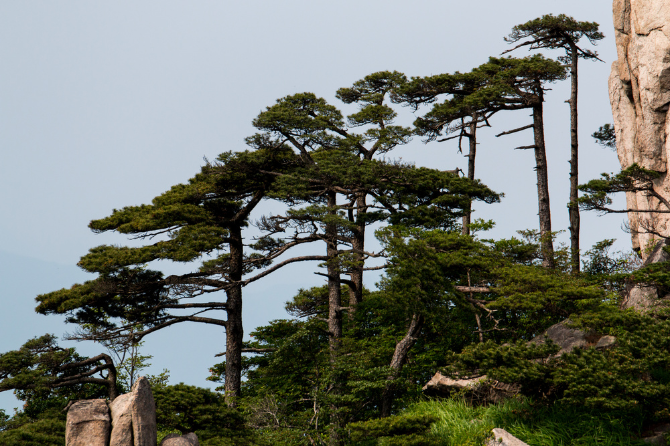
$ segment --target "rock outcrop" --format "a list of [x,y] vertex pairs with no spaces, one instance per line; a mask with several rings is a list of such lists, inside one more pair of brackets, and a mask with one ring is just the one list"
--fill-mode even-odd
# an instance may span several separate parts
[[134,446],[131,411],[132,401],[132,393],[121,395],[109,404],[111,414],[112,426],[110,441],[110,446]]
[[131,410],[132,426],[134,441],[134,446],[155,446],[157,441],[156,407],[149,382],[145,377],[140,377],[134,384],[132,390],[132,399]]
[[191,433],[181,436],[178,434],[169,434],[161,441],[160,446],[199,446],[199,442],[196,433]]
[[69,409],[67,414],[66,431],[66,446],[109,446],[110,422],[110,415],[106,400],[102,399],[95,399],[93,400],[83,400],[75,402]]
[[489,440],[486,444],[486,446],[529,446],[528,444],[522,441],[503,429],[497,428],[492,430],[493,435],[493,439]]
[[[665,198],[670,198],[670,179],[667,166],[670,150],[670,142],[667,137],[670,127],[668,112],[670,101],[670,3],[666,0],[613,0],[613,14],[618,60],[613,63],[609,83],[609,91],[616,132],[617,150],[622,170],[635,163],[645,168],[662,174],[654,182],[654,190]],[[644,259],[649,255],[648,249],[656,244],[660,234],[665,237],[670,235],[670,213],[639,212],[628,214],[634,250],[640,250]],[[668,209],[658,199],[644,192],[626,194],[628,209],[637,209],[643,211]]]
[[[645,311],[652,310],[662,305],[667,305],[670,296],[660,295],[656,286],[649,284],[640,283],[638,284],[632,284],[628,286],[621,306],[625,309],[630,308],[634,308],[640,311]],[[669,261],[670,257],[664,248],[670,246],[667,239],[662,239],[656,243],[654,247],[649,253],[642,266],[644,267],[654,263]]]
[[[121,395],[108,404],[106,400],[83,400],[75,402],[69,409],[67,414],[66,435],[66,446],[156,446],[157,440],[156,407],[148,380],[141,376],[133,386],[131,393]],[[192,445],[198,446],[197,438],[194,433],[191,437],[185,436],[190,443],[183,443],[188,446]],[[192,436],[196,439],[194,444]]]

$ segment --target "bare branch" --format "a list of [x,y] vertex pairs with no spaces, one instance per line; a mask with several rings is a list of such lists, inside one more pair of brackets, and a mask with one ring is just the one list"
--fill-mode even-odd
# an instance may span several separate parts
[[490,288],[485,286],[455,286],[454,288],[458,291],[466,293],[487,293],[491,292]]
[[512,130],[503,132],[499,134],[496,135],[496,137],[501,137],[499,136],[507,135],[522,131],[528,129],[533,128],[534,126],[534,124],[529,124],[529,125]]
[[313,260],[318,261],[324,261],[328,260],[328,256],[302,256],[289,259],[279,263],[270,268],[269,268],[255,276],[244,280],[241,283],[243,287],[267,275],[288,264],[303,261],[309,261]]

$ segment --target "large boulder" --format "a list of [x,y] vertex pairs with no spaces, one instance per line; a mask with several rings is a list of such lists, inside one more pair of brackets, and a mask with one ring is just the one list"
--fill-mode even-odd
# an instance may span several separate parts
[[121,395],[109,404],[111,415],[111,423],[112,427],[110,441],[110,446],[134,446],[132,422],[131,407],[133,402],[132,393]]
[[543,344],[550,340],[558,345],[560,349],[556,356],[560,356],[571,351],[575,348],[581,348],[596,344],[600,337],[594,333],[588,333],[582,330],[568,327],[570,320],[565,320],[550,327],[541,335],[537,336],[530,341],[530,344]]
[[486,446],[529,446],[528,444],[522,441],[503,429],[497,428],[492,430],[493,435],[493,439],[490,439],[486,444]]
[[131,420],[134,440],[134,446],[156,446],[157,440],[156,407],[149,382],[145,377],[140,377],[134,384],[132,388]]
[[69,409],[67,413],[66,432],[66,446],[109,446],[110,424],[110,415],[108,406],[106,400],[102,399],[95,399],[93,400],[81,400],[74,403]]
[[191,433],[181,436],[178,434],[169,434],[161,441],[160,446],[199,446],[197,435],[194,433]]

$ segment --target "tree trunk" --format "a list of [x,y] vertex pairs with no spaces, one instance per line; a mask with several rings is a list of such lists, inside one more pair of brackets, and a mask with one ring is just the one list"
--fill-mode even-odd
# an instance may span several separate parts
[[[336,369],[342,334],[341,286],[338,252],[338,226],[333,223],[327,223],[325,228],[327,249],[327,258],[328,294],[329,302],[328,325],[330,358],[331,366],[334,370],[334,378],[332,394],[336,399],[341,391],[340,377]],[[338,446],[343,442],[340,437],[341,421],[338,411],[338,404],[332,404],[330,409],[332,418],[329,445]],[[336,192],[328,192],[328,213],[334,216],[337,212]]]
[[232,226],[230,230],[230,280],[238,283],[226,291],[227,297],[226,345],[225,390],[225,400],[227,405],[231,407],[237,407],[237,399],[240,394],[241,381],[242,359],[243,326],[242,321],[242,288],[239,284],[242,278],[243,254],[242,232],[240,226]]
[[569,218],[570,222],[571,256],[572,274],[578,274],[580,270],[580,216],[579,209],[577,205],[578,195],[578,110],[577,106],[578,96],[578,55],[576,46],[573,44],[570,51],[571,61],[571,94],[569,102],[570,108],[571,132],[570,189]]
[[397,343],[390,365],[392,371],[391,375],[387,377],[388,383],[385,388],[382,395],[381,413],[381,417],[387,417],[391,415],[393,399],[394,387],[392,381],[397,377],[406,361],[409,351],[418,339],[421,330],[423,326],[424,319],[422,315],[413,314],[407,333],[403,339]]
[[363,252],[365,248],[365,233],[366,225],[364,219],[367,209],[366,198],[365,194],[359,194],[356,200],[356,226],[353,232],[352,243],[353,253],[353,257],[356,263],[351,269],[349,276],[352,283],[349,287],[349,317],[352,318],[356,307],[363,299],[363,280],[364,256]]
[[534,148],[536,163],[537,184],[538,198],[540,233],[541,238],[540,240],[544,267],[554,268],[554,254],[551,230],[551,220],[547,165],[543,123],[543,98],[541,85],[538,85],[538,100],[533,106],[534,142]]
[[[475,180],[475,167],[476,145],[477,145],[476,140],[477,120],[478,118],[476,113],[471,117],[471,121],[469,125],[469,134],[467,134],[469,141],[468,166],[468,170],[467,177],[471,180]],[[472,203],[470,202],[465,210],[465,213],[463,217],[462,232],[465,236],[470,234],[471,212]]]

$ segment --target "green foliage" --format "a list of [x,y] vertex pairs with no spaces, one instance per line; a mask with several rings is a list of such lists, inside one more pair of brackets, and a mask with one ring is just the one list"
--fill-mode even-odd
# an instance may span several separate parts
[[616,136],[615,129],[613,125],[608,123],[602,126],[596,131],[591,135],[596,141],[600,145],[611,149],[616,150]]
[[416,107],[424,103],[432,103],[446,95],[446,99],[433,105],[432,109],[414,122],[418,134],[425,137],[427,141],[434,140],[444,132],[449,133],[462,128],[458,123],[467,118],[483,124],[487,122],[485,118],[501,110],[511,110],[531,107],[542,102],[542,84],[566,79],[566,67],[558,62],[539,55],[522,58],[491,58],[485,63],[467,73],[442,74],[423,78],[414,78],[398,90],[395,100]]
[[346,427],[350,433],[350,437],[354,445],[367,446],[381,445],[396,446],[438,446],[444,443],[430,433],[431,424],[437,421],[437,417],[421,415],[402,414],[402,415],[379,419],[374,419],[363,422],[351,423]]
[[500,345],[490,342],[468,346],[460,355],[451,355],[452,372],[487,374],[491,378],[504,382],[521,384],[523,392],[528,395],[544,395],[551,401],[555,400],[565,404],[609,411],[626,411],[646,418],[663,420],[670,418],[667,407],[670,402],[670,382],[667,378],[670,372],[670,321],[667,314],[661,313],[654,316],[633,311],[622,311],[606,305],[597,310],[570,317],[576,325],[587,331],[616,337],[616,347],[598,350],[592,347],[582,349],[578,348],[558,356],[551,356],[559,350],[553,343],[538,345],[521,341],[510,345]]
[[242,445],[253,444],[253,433],[246,428],[244,416],[236,409],[229,408],[225,403],[222,395],[207,389],[181,384],[169,386],[153,387],[153,391],[157,409],[157,424],[160,431],[165,432],[178,431],[184,434],[195,431],[202,445],[217,445],[221,444]]
[[640,433],[642,420],[634,415],[623,413],[614,414],[594,409],[557,404],[548,406],[531,399],[517,398],[486,406],[472,406],[459,399],[445,399],[437,401],[423,401],[412,405],[402,414],[437,418],[431,429],[432,434],[441,440],[443,445],[456,446],[481,446],[490,435],[491,429],[496,427],[504,429],[523,441],[531,445],[562,446],[567,445],[590,446],[594,445],[613,446],[630,446],[647,444],[638,440]]
[[17,350],[0,354],[0,391],[17,390],[22,399],[38,400],[33,395],[47,396],[53,392],[55,388],[66,386],[73,386],[66,393],[76,394],[81,393],[86,386],[85,381],[91,383],[95,381],[98,385],[93,387],[101,388],[103,393],[107,384],[107,380],[99,378],[95,379],[90,376],[107,368],[101,359],[97,360],[90,360],[77,354],[74,348],[65,349],[58,346],[55,336],[47,334],[30,340]]
[[82,399],[104,398],[108,396],[105,388],[99,385],[87,383],[55,388],[38,387],[33,389],[16,390],[15,395],[20,401],[24,401],[23,406],[10,417],[0,410],[0,445],[18,445],[37,446],[41,445],[54,446],[63,446],[65,437],[66,413],[62,411],[70,401]]
[[636,211],[636,209],[615,210],[609,207],[612,203],[611,194],[625,192],[647,192],[651,195],[658,196],[658,193],[654,190],[653,183],[661,174],[644,168],[635,163],[615,175],[603,173],[600,179],[594,179],[583,185],[579,185],[579,190],[585,194],[579,198],[578,203],[581,209],[586,210],[595,210],[604,213],[626,213],[632,211]]
[[[67,314],[67,322],[104,328],[116,328],[115,318],[122,319],[133,325],[142,324],[150,326],[155,322],[155,318],[164,314],[160,306],[175,301],[165,293],[162,281],[163,276],[159,272],[147,270],[143,267],[131,268],[125,267],[108,274],[101,274],[97,279],[74,285],[69,289],[63,289],[38,296],[36,311],[42,314]],[[96,247],[92,251],[100,252]]]
[[73,349],[66,349],[58,348],[54,335],[46,335],[31,339],[18,350],[11,351],[0,355],[0,390],[4,391],[12,389],[33,387],[48,388],[57,378],[53,372],[62,365],[73,360],[75,354]]
[[32,420],[15,420],[6,428],[0,431],[0,444],[7,445],[36,446],[63,446],[65,437],[65,416],[53,416]]
[[630,275],[641,267],[642,262],[638,254],[632,252],[618,252],[612,253],[611,249],[615,240],[613,239],[606,239],[595,244],[592,248],[584,253],[583,268],[584,278],[591,283],[596,284],[606,289],[623,293],[627,284],[631,279]]
[[549,14],[515,26],[509,36],[504,39],[509,43],[523,42],[516,47],[527,46],[531,49],[564,49],[567,55],[561,60],[569,64],[572,52],[579,58],[599,60],[596,53],[590,50],[585,50],[576,45],[584,36],[591,44],[596,45],[598,41],[603,39],[604,35],[600,32],[598,23],[592,22],[581,22],[563,14],[556,16]]

